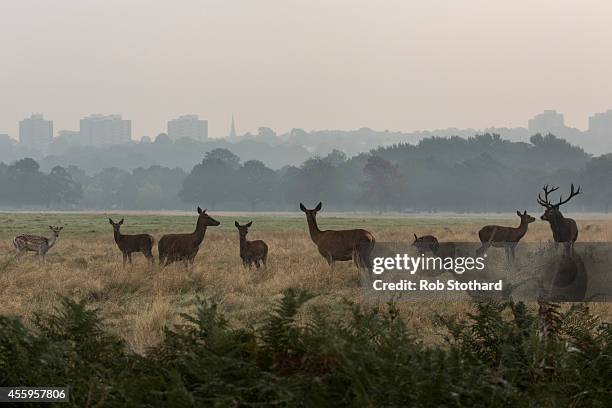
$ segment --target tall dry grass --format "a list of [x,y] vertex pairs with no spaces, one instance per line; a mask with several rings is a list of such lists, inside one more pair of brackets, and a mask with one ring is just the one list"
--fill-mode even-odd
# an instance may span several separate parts
[[[309,307],[327,308],[327,313],[344,313],[336,306],[341,299],[357,302],[360,296],[358,273],[350,262],[339,263],[332,272],[309,239],[304,220],[304,229],[258,229],[256,224],[247,238],[265,240],[270,248],[267,269],[244,269],[239,258],[238,234],[236,230],[209,229],[194,266],[188,270],[179,263],[164,269],[148,265],[143,256],[136,254],[134,265],[123,269],[121,254],[114,243],[111,230],[75,237],[65,233],[47,256],[47,263],[41,264],[33,254],[16,259],[8,238],[0,243],[0,314],[19,316],[29,320],[36,311],[49,311],[58,305],[58,298],[65,296],[78,300],[83,299],[100,309],[107,320],[127,341],[134,350],[141,352],[160,341],[165,326],[178,322],[178,313],[188,311],[197,295],[222,298],[226,314],[237,324],[256,325],[270,305],[280,298],[282,291],[290,287],[301,287],[318,295],[309,303]],[[369,228],[378,241],[412,241],[414,234],[435,234],[441,241],[476,242],[478,228],[489,222],[476,220],[457,224],[440,219],[438,224],[394,227],[392,221],[379,228]],[[411,316],[411,324],[424,340],[435,342],[439,334],[431,319],[433,313],[461,313],[469,308],[469,304],[425,304],[405,303],[400,305],[402,312]],[[581,241],[612,241],[612,220],[579,220]],[[549,241],[551,236],[548,224],[538,222],[531,225],[525,242]],[[612,310],[605,304],[593,304],[594,312],[610,317]],[[506,225],[518,224],[517,220],[508,219]]]

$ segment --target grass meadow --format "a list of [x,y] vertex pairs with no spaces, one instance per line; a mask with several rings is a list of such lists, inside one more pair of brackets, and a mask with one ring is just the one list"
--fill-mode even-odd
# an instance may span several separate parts
[[[221,299],[224,312],[236,325],[257,326],[269,306],[278,300],[285,289],[295,287],[307,289],[317,296],[306,304],[305,315],[310,308],[326,308],[328,313],[340,316],[347,311],[342,300],[358,302],[360,294],[358,274],[351,262],[339,262],[333,272],[318,253],[308,234],[304,214],[235,214],[208,212],[222,224],[209,228],[193,267],[188,269],[179,263],[163,269],[156,265],[150,266],[142,255],[135,253],[133,265],[123,268],[121,254],[115,244],[108,217],[126,220],[121,233],[150,233],[158,240],[164,233],[193,231],[197,216],[194,210],[194,214],[164,213],[0,213],[0,314],[22,317],[27,323],[37,311],[49,312],[58,306],[61,297],[83,300],[101,312],[108,324],[116,330],[137,353],[160,342],[164,327],[180,322],[179,313],[190,311],[197,296]],[[413,241],[413,234],[434,234],[441,241],[476,242],[478,230],[485,224],[518,225],[518,217],[510,215],[493,217],[481,216],[410,215],[382,216],[367,214],[328,214],[321,212],[318,218],[320,229],[365,228],[372,232],[378,241]],[[403,303],[398,305],[422,340],[429,343],[439,342],[441,333],[432,318],[435,313],[449,314],[464,314],[472,307],[469,303],[455,304],[435,304]],[[50,251],[43,265],[33,252],[17,259],[11,241],[14,236],[23,233],[48,235],[48,225],[65,225],[58,243]],[[248,239],[263,239],[269,246],[268,268],[262,269],[244,269],[239,258],[239,241],[234,219],[241,223],[254,220]],[[579,223],[580,241],[612,242],[612,219],[599,216],[574,216]],[[552,238],[548,224],[539,220],[530,226],[524,242],[546,242]],[[610,322],[612,315],[612,307],[604,303],[590,304],[592,311]]]

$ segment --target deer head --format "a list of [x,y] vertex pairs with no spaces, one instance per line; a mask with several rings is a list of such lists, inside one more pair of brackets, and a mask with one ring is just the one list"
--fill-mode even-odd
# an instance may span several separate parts
[[60,231],[63,230],[63,227],[61,227],[49,226],[49,228],[53,233],[54,237],[59,237]]
[[220,224],[220,222],[214,219],[207,214],[206,213],[207,209],[202,210],[200,207],[197,207],[197,211],[199,215],[197,223],[198,227],[215,226],[221,225]]
[[242,238],[246,238],[247,233],[248,235],[248,230],[252,225],[252,221],[244,225],[240,225],[237,221],[235,221],[235,225],[239,232],[240,237]]
[[115,233],[119,233],[120,232],[120,228],[123,224],[124,223],[124,219],[122,219],[118,222],[116,223],[110,218],[109,217],[109,222],[112,226]]
[[561,214],[559,209],[561,205],[565,204],[571,200],[574,197],[580,194],[580,185],[576,191],[572,182],[570,193],[567,199],[563,200],[563,196],[561,195],[558,203],[552,204],[549,198],[549,194],[559,189],[556,187],[551,187],[550,189],[548,185],[543,186],[544,198],[541,197],[541,192],[538,196],[537,202],[542,206],[546,208],[545,213],[541,216],[541,220],[548,221],[554,220],[554,219],[559,217]]
[[521,219],[521,224],[528,224],[534,222],[536,219],[527,213],[526,210],[522,213],[521,212],[517,210],[516,212],[517,214]]
[[322,204],[320,201],[317,206],[313,209],[307,209],[301,202],[300,204],[300,208],[306,215],[308,217],[316,218],[316,216],[317,212],[321,210],[322,206]]

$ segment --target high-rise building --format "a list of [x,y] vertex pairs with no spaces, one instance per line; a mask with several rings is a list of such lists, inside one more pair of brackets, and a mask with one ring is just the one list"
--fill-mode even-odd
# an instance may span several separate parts
[[93,114],[80,120],[80,137],[84,143],[98,146],[103,145],[127,143],[131,141],[131,121],[122,119],[121,115],[105,115]]
[[555,110],[546,110],[542,113],[537,115],[528,121],[528,128],[531,134],[537,134],[535,133],[546,134],[550,133],[558,135],[561,133],[565,132],[566,128],[563,114],[559,113]]
[[24,119],[19,122],[19,140],[21,145],[43,151],[47,150],[53,138],[53,122],[44,118],[43,114],[39,113],[34,113],[28,118]]
[[175,119],[168,121],[167,126],[167,132],[169,137],[174,141],[183,138],[190,138],[199,141],[205,141],[208,137],[208,121],[199,119],[198,115],[182,115]]
[[590,135],[598,138],[602,138],[602,140],[608,140],[612,139],[612,109],[609,109],[605,112],[601,113],[597,113],[590,117],[589,118],[589,131]]

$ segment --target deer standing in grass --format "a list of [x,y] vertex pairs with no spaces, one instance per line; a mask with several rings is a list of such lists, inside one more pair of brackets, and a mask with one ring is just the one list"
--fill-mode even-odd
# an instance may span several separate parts
[[412,245],[419,251],[423,253],[429,251],[436,254],[440,247],[439,241],[435,236],[431,235],[426,235],[419,237],[415,234],[414,235],[415,240]]
[[13,244],[19,255],[20,255],[26,252],[36,252],[40,259],[44,263],[46,254],[58,241],[60,232],[64,227],[59,227],[49,226],[49,228],[52,232],[51,236],[47,238],[47,237],[32,235],[22,235],[18,236],[13,239]]
[[155,261],[152,253],[152,248],[154,243],[154,239],[150,234],[127,235],[121,234],[120,229],[124,222],[124,218],[116,223],[109,217],[109,222],[112,226],[114,231],[114,239],[123,256],[123,266],[125,267],[127,260],[132,265],[132,253],[138,252],[142,252],[145,257],[152,263]]
[[252,226],[252,221],[242,226],[235,220],[235,225],[239,232],[240,246],[240,256],[245,267],[252,267],[254,264],[258,269],[260,266],[260,261],[266,266],[268,247],[264,241],[260,240],[248,241],[246,237],[248,233],[248,229]]
[[515,249],[518,243],[526,233],[528,228],[528,224],[534,222],[535,218],[529,215],[526,210],[522,213],[519,211],[515,212],[521,219],[519,227],[510,227],[494,225],[488,225],[482,228],[478,234],[481,242],[481,246],[477,251],[477,255],[483,255],[490,246],[497,247],[502,247],[505,249],[506,257],[509,261],[511,253],[513,261],[515,256]]
[[199,215],[197,221],[195,231],[191,233],[179,234],[172,234],[164,235],[160,240],[158,244],[159,258],[159,264],[166,266],[177,261],[183,261],[186,266],[193,263],[200,246],[204,239],[207,227],[220,225],[220,222],[206,214],[206,209],[202,210],[199,206],[197,209]]
[[363,229],[343,230],[320,230],[317,224],[316,217],[317,213],[323,207],[321,202],[313,209],[308,209],[300,202],[300,209],[305,212],[310,235],[318,250],[332,268],[336,261],[348,261],[352,260],[357,267],[371,268],[371,263],[370,256],[375,244],[375,238],[370,232]]
[[563,216],[559,209],[561,205],[565,204],[574,197],[580,194],[580,185],[576,191],[572,183],[569,197],[565,201],[561,195],[558,204],[552,204],[549,199],[549,194],[557,190],[559,187],[550,187],[546,184],[543,188],[544,196],[543,200],[540,193],[538,196],[537,203],[546,208],[540,219],[549,222],[552,232],[556,250],[560,242],[564,244],[565,252],[568,256],[573,253],[574,244],[578,236],[578,228],[575,220]]

